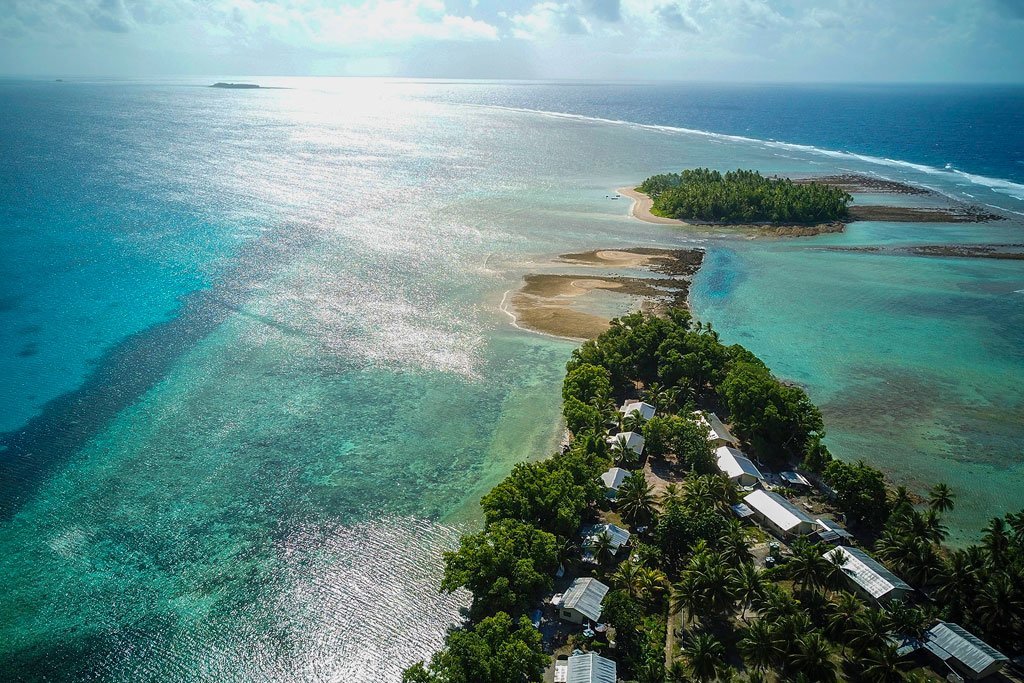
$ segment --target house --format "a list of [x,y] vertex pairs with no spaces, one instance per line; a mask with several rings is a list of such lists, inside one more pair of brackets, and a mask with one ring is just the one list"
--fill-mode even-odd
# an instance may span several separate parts
[[1009,661],[1007,657],[971,633],[956,624],[941,621],[924,634],[924,647],[927,651],[955,672],[970,680],[981,680],[997,672]]
[[617,669],[614,661],[593,653],[574,653],[568,660],[567,683],[616,683],[617,677]]
[[615,499],[619,488],[626,478],[630,476],[630,471],[616,467],[612,467],[600,476],[606,488],[606,495],[608,498]]
[[595,578],[577,578],[564,594],[558,607],[560,619],[581,625],[585,621],[599,622],[602,610],[601,604],[609,588]]
[[775,493],[759,489],[745,496],[743,501],[754,513],[755,518],[777,534],[784,537],[809,534],[814,530],[815,522],[811,517],[781,496]]
[[815,540],[836,545],[845,543],[854,537],[841,525],[833,520],[821,518],[815,520],[817,528],[814,534]]
[[778,474],[785,484],[792,486],[810,488],[811,486],[810,482],[802,475],[794,471],[783,471]]
[[894,600],[901,600],[913,591],[912,587],[899,578],[869,555],[860,549],[847,546],[840,546],[825,553],[823,557],[842,568],[844,575],[856,591],[880,604],[888,603]]
[[765,478],[758,469],[740,450],[727,446],[721,446],[715,450],[718,467],[730,480],[742,486],[751,486]]
[[709,412],[697,411],[693,413],[696,421],[708,431],[708,439],[715,448],[730,445],[738,445],[738,441],[729,431],[720,420],[715,413]]
[[596,562],[593,551],[600,536],[607,533],[610,539],[612,554],[616,555],[621,547],[629,542],[630,532],[616,525],[603,523],[584,526],[582,530],[583,542],[582,541],[583,560],[589,562]]
[[644,420],[649,420],[656,414],[656,407],[646,402],[631,400],[625,402],[619,410],[624,416],[628,416],[634,412],[638,412]]
[[630,431],[620,433],[616,435],[607,437],[607,443],[613,448],[618,448],[620,443],[624,443],[626,448],[630,449],[638,456],[642,455],[645,441],[643,436],[639,433]]

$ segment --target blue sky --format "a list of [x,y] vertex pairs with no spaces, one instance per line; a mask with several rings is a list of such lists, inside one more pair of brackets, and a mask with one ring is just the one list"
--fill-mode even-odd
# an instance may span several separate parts
[[0,73],[11,75],[352,75],[463,78],[524,78],[731,81],[901,81],[1024,82],[1024,0],[832,0],[826,3],[789,0],[379,0],[4,0],[0,21]]

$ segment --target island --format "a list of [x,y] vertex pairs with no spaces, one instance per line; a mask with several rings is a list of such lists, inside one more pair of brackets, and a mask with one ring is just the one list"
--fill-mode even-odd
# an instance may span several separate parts
[[864,682],[941,681],[951,674],[975,681],[997,673],[1024,647],[1024,511],[991,519],[978,546],[948,548],[943,516],[955,506],[956,495],[947,484],[934,484],[924,497],[888,483],[882,472],[864,463],[834,459],[826,446],[823,415],[800,387],[775,377],[765,363],[743,346],[724,344],[713,327],[679,308],[658,315],[635,312],[612,321],[607,331],[572,352],[562,390],[566,438],[554,456],[521,463],[481,500],[483,523],[446,554],[441,591],[466,591],[473,597],[464,622],[448,633],[443,650],[404,671],[403,683],[461,683],[465,681],[751,681]]
[[[780,236],[806,236],[843,231],[846,224],[856,221],[874,221],[928,223],[969,223],[1001,220],[1006,217],[985,208],[949,200],[928,189],[885,179],[850,174],[803,178],[765,177],[756,171],[740,169],[724,173],[703,168],[651,176],[636,187],[619,188],[618,194],[633,199],[632,216],[653,223],[737,229],[760,234]],[[934,206],[860,205],[849,192],[929,196],[939,202]]]
[[258,89],[262,87],[258,84],[242,83],[217,82],[209,87],[215,88],[230,89]]

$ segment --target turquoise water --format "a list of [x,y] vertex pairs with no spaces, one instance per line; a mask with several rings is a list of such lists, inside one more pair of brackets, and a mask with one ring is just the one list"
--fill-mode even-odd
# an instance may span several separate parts
[[[423,84],[301,81],[294,90],[219,91],[182,84],[2,83],[0,141],[11,164],[2,169],[0,369],[9,380],[0,387],[0,577],[0,665],[17,680],[396,680],[401,667],[435,650],[466,597],[436,595],[441,554],[476,517],[476,499],[521,459],[543,457],[558,440],[559,381],[572,344],[517,330],[499,307],[505,293],[556,254],[598,247],[704,245],[710,252],[691,297],[697,313],[764,357],[781,375],[805,384],[827,413],[832,448],[843,458],[864,457],[910,485],[945,478],[962,494],[956,525],[965,529],[1013,504],[1021,492],[1022,263],[829,252],[822,245],[1022,241],[1020,221],[981,226],[856,224],[844,235],[775,242],[688,233],[627,218],[628,203],[605,199],[611,190],[658,171],[699,164],[783,172],[880,169],[871,163],[677,131],[461,104],[454,96],[425,97]],[[982,186],[970,188],[978,200],[1019,209],[1015,198]],[[887,169],[887,174],[914,179],[914,169]]]

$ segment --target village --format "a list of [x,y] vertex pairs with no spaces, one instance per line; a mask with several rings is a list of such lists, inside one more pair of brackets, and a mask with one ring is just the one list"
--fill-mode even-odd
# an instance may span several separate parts
[[[617,459],[638,463],[633,471],[614,465],[600,476],[609,505],[599,513],[600,521],[583,525],[579,534],[583,562],[577,577],[559,569],[560,592],[554,593],[532,617],[555,656],[544,680],[556,683],[615,683],[619,680],[614,655],[615,631],[602,621],[602,602],[611,588],[596,577],[581,575],[603,567],[602,576],[614,576],[614,566],[635,561],[630,555],[630,539],[649,530],[643,525],[630,530],[616,510],[619,490],[630,477],[642,477],[656,501],[685,480],[669,461],[659,463],[644,457],[645,440],[639,429],[658,412],[655,406],[638,399],[626,400],[618,410],[622,423],[632,423],[632,430],[609,429],[606,441]],[[751,552],[759,568],[768,569],[784,564],[793,555],[788,544],[800,537],[820,548],[821,556],[838,568],[848,589],[877,606],[913,600],[915,589],[858,546],[856,538],[843,526],[842,513],[827,503],[831,490],[815,475],[792,470],[772,472],[757,464],[739,449],[740,442],[714,412],[693,411],[693,418],[706,432],[720,473],[732,484],[739,500],[729,506],[733,516],[750,524]],[[906,669],[916,668],[937,680],[964,681],[991,680],[1010,659],[959,625],[940,621],[917,638],[909,635],[892,640]],[[666,647],[669,666],[685,617],[676,613],[676,623],[669,626]],[[563,447],[567,448],[571,437],[567,434]]]

